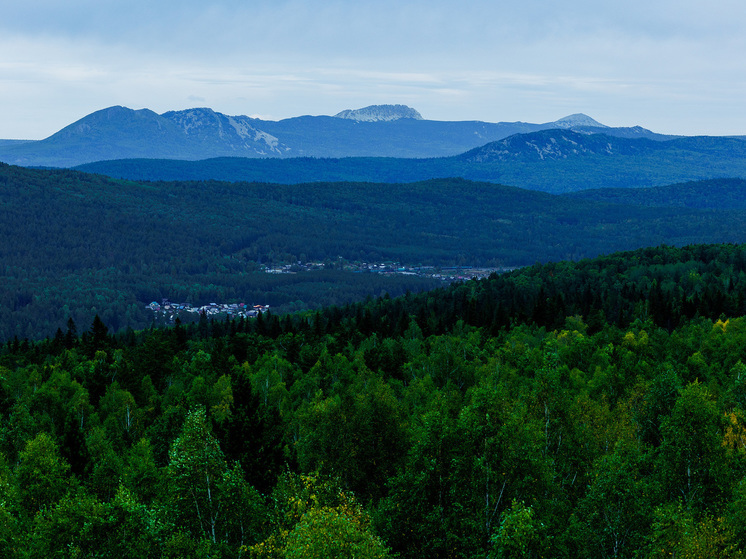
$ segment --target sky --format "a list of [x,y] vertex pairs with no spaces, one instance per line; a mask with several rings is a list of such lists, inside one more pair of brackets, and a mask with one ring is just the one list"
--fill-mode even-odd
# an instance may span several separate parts
[[450,1],[354,0],[178,0],[28,0],[4,3],[0,27],[0,139],[42,139],[90,113],[114,105],[159,112],[205,106],[226,114],[276,120],[303,115],[326,115],[375,104],[406,104],[432,120],[457,120],[549,122],[574,113],[584,113],[609,126],[642,126],[661,133],[689,135],[746,135],[746,7],[741,0],[655,0],[615,2],[592,0]]

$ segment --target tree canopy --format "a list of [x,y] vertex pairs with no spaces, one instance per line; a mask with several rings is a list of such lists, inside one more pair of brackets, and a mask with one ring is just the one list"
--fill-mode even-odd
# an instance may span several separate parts
[[40,341],[11,340],[0,349],[0,548],[4,557],[495,557],[738,557],[746,548],[743,513],[746,472],[746,339],[744,246],[703,245],[683,248],[659,247],[577,262],[540,265],[432,291],[256,320],[218,320],[113,334],[99,325]]

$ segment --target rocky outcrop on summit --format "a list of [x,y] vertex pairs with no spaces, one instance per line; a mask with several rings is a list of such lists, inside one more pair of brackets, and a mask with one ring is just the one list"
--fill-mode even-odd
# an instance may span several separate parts
[[577,113],[562,118],[552,123],[556,128],[563,128],[572,129],[582,127],[604,128],[608,128],[608,126],[602,124],[590,117],[582,113]]
[[336,118],[340,118],[359,121],[373,122],[392,121],[406,118],[418,120],[424,120],[419,112],[412,108],[405,105],[395,104],[397,105],[372,105],[364,108],[352,110],[350,109],[342,111],[335,115]]
[[256,127],[263,122],[244,116],[228,116],[208,108],[196,108],[179,111],[169,111],[160,116],[174,123],[191,142],[199,142],[203,144],[204,153],[217,152],[216,155],[224,155],[233,154],[239,156],[253,156],[282,155],[288,148],[280,143],[276,137]]

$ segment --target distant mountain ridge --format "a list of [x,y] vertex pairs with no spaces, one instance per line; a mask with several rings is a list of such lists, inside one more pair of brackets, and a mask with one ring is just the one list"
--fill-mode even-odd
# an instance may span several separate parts
[[252,149],[259,156],[274,155],[281,155],[286,151],[290,149],[279,142],[278,138],[259,129],[257,125],[261,121],[244,116],[227,116],[207,108],[198,108],[182,111],[171,111],[161,114],[163,118],[172,122],[189,138],[204,145],[205,150],[215,149],[215,138],[220,138],[222,150],[226,148],[238,152]]
[[80,170],[133,180],[210,180],[282,183],[289,184],[325,181],[347,181],[404,183],[437,178],[460,177],[471,180],[505,184],[522,188],[557,193],[591,189],[659,186],[695,180],[746,177],[746,139],[718,137],[685,137],[663,142],[642,138],[627,138],[562,129],[551,129],[511,136],[455,156],[417,159],[361,157],[331,158],[219,158],[197,161],[134,159],[96,162],[76,167]]
[[608,135],[666,140],[672,138],[641,128],[609,128],[582,114],[571,115],[554,122],[538,124],[520,122],[440,121],[426,120],[413,108],[403,105],[374,105],[360,109],[342,111],[334,116],[302,116],[276,121],[269,121],[243,116],[229,116],[207,108],[196,108],[159,114],[147,109],[133,110],[119,105],[92,113],[43,140],[22,142],[0,142],[0,161],[16,165],[66,167],[104,160],[143,158],[187,160],[201,160],[218,157],[276,158],[299,157],[341,158],[346,157],[381,157],[422,158],[454,156],[475,148],[513,135],[557,128],[585,133],[603,132]]

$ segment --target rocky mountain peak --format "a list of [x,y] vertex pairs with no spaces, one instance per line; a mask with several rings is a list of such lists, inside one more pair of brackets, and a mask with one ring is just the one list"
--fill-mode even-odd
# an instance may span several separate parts
[[608,128],[608,127],[598,122],[592,118],[582,113],[577,113],[561,118],[553,123],[556,127],[561,128],[589,127],[604,128]]
[[189,134],[198,130],[202,130],[207,128],[220,127],[220,114],[209,108],[194,108],[190,109],[177,111],[170,111],[162,114],[161,116],[173,122],[186,133]]
[[334,116],[338,118],[360,121],[374,122],[383,121],[392,121],[404,118],[409,118],[419,120],[424,120],[419,112],[412,108],[405,105],[395,104],[397,105],[373,105],[359,109],[353,110],[349,109],[342,111]]

